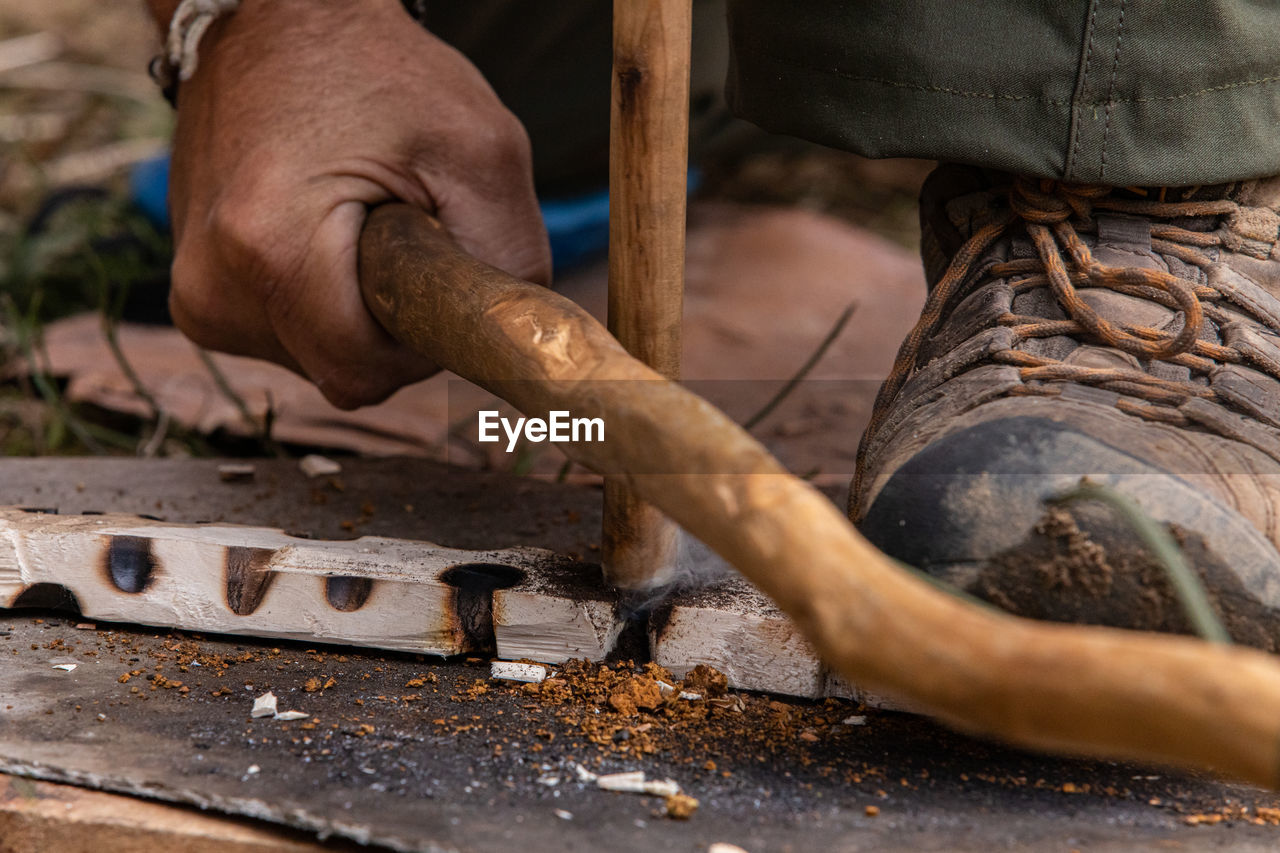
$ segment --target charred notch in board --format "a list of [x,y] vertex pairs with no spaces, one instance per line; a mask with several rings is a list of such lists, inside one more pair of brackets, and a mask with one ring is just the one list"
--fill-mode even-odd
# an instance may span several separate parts
[[257,548],[242,546],[229,546],[226,550],[224,561],[225,593],[227,605],[235,615],[246,616],[252,614],[260,605],[276,574],[268,569],[274,553],[273,549]]
[[109,579],[116,588],[124,592],[133,594],[142,593],[149,585],[159,564],[152,552],[152,540],[148,538],[122,535],[111,535],[105,557],[105,569]]
[[652,616],[666,610],[660,617],[664,622],[670,615],[670,604],[680,592],[688,590],[675,583],[667,583],[646,589],[636,590],[617,590],[616,609],[618,617],[624,621],[632,622],[650,620]]
[[674,612],[675,600],[671,598],[666,598],[650,609],[648,615],[648,628],[649,634],[659,641],[663,638],[670,623],[671,618]]
[[475,563],[454,566],[443,572],[440,577],[441,581],[455,589],[454,601],[455,613],[466,640],[468,650],[476,652],[494,652],[496,647],[492,610],[493,590],[510,588],[525,580],[525,572],[515,567],[497,564]]
[[325,579],[325,590],[326,598],[330,606],[341,612],[355,612],[365,605],[372,592],[373,582],[370,578],[351,576],[330,576]]
[[14,597],[8,607],[15,609],[25,608],[66,611],[83,614],[77,597],[69,588],[58,584],[43,582],[34,584],[24,589]]

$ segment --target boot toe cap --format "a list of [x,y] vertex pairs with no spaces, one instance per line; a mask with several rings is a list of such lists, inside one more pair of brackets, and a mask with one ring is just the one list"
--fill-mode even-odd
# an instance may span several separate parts
[[1074,488],[1083,478],[1121,491],[1173,530],[1237,640],[1272,649],[1280,632],[1280,560],[1274,548],[1242,514],[1194,486],[1194,478],[1162,470],[1156,462],[1116,448],[1100,437],[1050,418],[1002,417],[962,429],[930,443],[891,474],[878,491],[859,526],[872,543],[894,557],[1005,608],[1029,617],[1156,630],[1186,631],[1189,627],[1161,566],[1151,557],[1128,523],[1099,503],[1052,504],[1051,499]]

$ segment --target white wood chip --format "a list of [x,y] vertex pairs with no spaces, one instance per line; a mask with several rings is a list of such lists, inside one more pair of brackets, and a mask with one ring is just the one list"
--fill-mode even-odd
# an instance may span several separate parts
[[517,681],[531,683],[540,683],[547,677],[547,669],[543,665],[503,661],[492,661],[491,666],[491,678],[496,679]]
[[245,463],[226,463],[218,466],[218,471],[220,479],[227,482],[245,482],[253,480],[257,468],[253,464]]
[[296,711],[286,711],[282,712],[278,712],[274,714],[274,719],[278,721],[292,721],[306,719],[311,715],[304,712]]
[[256,718],[274,716],[277,712],[277,698],[274,693],[269,691],[255,699],[251,713],[251,717]]
[[600,789],[619,792],[636,793],[665,797],[670,797],[680,792],[680,786],[672,780],[646,780],[644,771],[631,771],[620,773],[602,775],[596,778],[596,784]]
[[595,781],[598,787],[605,790],[638,793],[642,792],[645,781],[645,775],[643,771],[632,771],[597,776]]
[[644,793],[655,796],[667,798],[672,797],[680,793],[680,786],[673,780],[665,779],[646,781],[644,788]]
[[299,463],[300,470],[309,478],[314,478],[322,476],[333,476],[341,473],[342,467],[340,463],[319,454],[310,454],[303,457]]

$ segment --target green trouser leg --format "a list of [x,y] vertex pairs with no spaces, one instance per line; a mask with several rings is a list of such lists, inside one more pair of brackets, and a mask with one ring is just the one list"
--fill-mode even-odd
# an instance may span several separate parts
[[[405,5],[432,32],[459,50],[477,66],[507,107],[522,121],[532,141],[535,175],[540,194],[561,195],[600,189],[607,180],[611,73],[611,3],[606,0],[558,0],[554,3],[538,3],[527,0],[470,0],[456,3],[439,0],[405,0]],[[722,96],[728,48],[724,25],[724,0],[695,0],[693,59],[691,79],[691,152],[695,160],[703,149],[720,141],[735,125],[746,126],[731,117]]]
[[965,163],[1033,176],[1115,185],[1197,185],[1280,174],[1280,4],[1225,0],[998,0],[983,3],[942,0],[806,0],[797,4],[772,0],[728,0],[732,55],[728,91],[735,112],[771,131],[789,133],[872,157],[908,156]]

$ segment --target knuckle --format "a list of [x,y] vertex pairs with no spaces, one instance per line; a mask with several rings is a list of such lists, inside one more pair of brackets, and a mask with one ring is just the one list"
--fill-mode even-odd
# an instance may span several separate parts
[[383,402],[400,388],[431,376],[439,370],[436,366],[398,351],[384,351],[361,360],[354,360],[347,350],[326,354],[325,361],[328,367],[320,371],[309,370],[312,380],[328,400],[338,408],[349,410]]
[[532,166],[532,151],[530,138],[525,127],[513,114],[504,111],[507,118],[503,127],[499,130],[495,144],[495,150],[498,156],[504,161],[523,170],[529,170]]
[[269,247],[273,244],[275,227],[269,213],[271,206],[256,198],[241,194],[227,197],[218,201],[209,212],[209,228],[212,238],[227,255],[241,261],[250,260],[256,265],[263,263],[269,256]]
[[381,402],[387,398],[395,389],[370,377],[347,370],[333,372],[321,379],[316,380],[316,385],[330,403],[340,409],[348,411]]
[[287,322],[306,292],[298,280],[305,249],[300,252],[293,233],[283,225],[278,198],[251,193],[239,193],[219,201],[211,210],[209,218],[209,236],[213,250],[224,265],[230,278],[239,282],[245,292],[251,292],[260,307],[273,322]]
[[194,306],[190,296],[175,288],[169,294],[169,311],[175,327],[198,346],[208,349],[220,349],[224,339],[222,327],[211,317],[210,313]]
[[472,123],[472,137],[464,149],[476,163],[490,168],[499,167],[509,170],[515,168],[521,169],[528,168],[532,161],[531,143],[526,129],[513,113],[502,107],[492,110],[487,110]]
[[219,317],[220,311],[216,290],[209,286],[204,266],[191,251],[179,251],[175,256],[171,271],[171,284],[168,301],[170,314],[176,327],[194,342],[203,347],[216,348],[221,340]]
[[505,154],[527,160],[531,155],[531,144],[529,134],[521,121],[511,112],[504,108],[496,127],[496,145]]

